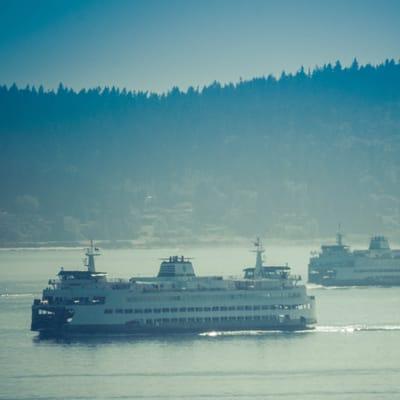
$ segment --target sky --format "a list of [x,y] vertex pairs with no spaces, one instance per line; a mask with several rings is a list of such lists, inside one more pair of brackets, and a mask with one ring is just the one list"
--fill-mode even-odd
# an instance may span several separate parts
[[216,81],[223,83],[239,81],[270,74],[279,76],[282,71],[295,72],[302,66],[306,69],[338,60],[348,66],[356,56],[361,64],[368,63],[377,64],[388,58],[400,59],[400,0],[278,0],[197,0],[96,0],[0,0],[0,84],[10,85],[15,82],[20,86],[41,84],[47,88],[56,88],[60,82],[75,89],[102,86],[116,86],[133,90],[164,92],[176,86],[184,90],[190,86],[201,87]]

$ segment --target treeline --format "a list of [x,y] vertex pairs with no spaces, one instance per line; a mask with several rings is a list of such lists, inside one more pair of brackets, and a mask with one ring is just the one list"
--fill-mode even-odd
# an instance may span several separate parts
[[400,226],[400,63],[390,59],[377,66],[359,65],[355,59],[351,67],[343,68],[339,62],[309,71],[300,70],[294,74],[282,73],[279,79],[269,76],[222,86],[216,82],[204,88],[190,88],[184,92],[176,88],[165,94],[134,92],[116,88],[93,88],[77,92],[60,84],[56,91],[35,87],[0,86],[0,174],[2,195],[0,199],[0,241],[73,240],[91,237],[110,239],[143,238],[179,238],[246,236],[256,233],[287,237],[305,237],[329,234],[341,222],[349,232],[366,234],[379,231],[395,234]]

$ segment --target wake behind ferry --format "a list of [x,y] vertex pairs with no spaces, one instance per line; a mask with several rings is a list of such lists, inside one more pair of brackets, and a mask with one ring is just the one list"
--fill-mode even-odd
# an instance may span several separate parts
[[95,257],[101,254],[92,244],[86,251],[86,270],[61,270],[58,274],[58,279],[49,281],[49,286],[43,290],[42,299],[35,299],[32,308],[32,319],[31,330],[39,332],[44,335],[93,334],[122,333],[127,334],[151,334],[218,331],[251,330],[301,330],[311,328],[316,322],[314,297],[307,294],[305,285],[301,284],[299,276],[291,275],[289,266],[263,266],[263,256],[264,249],[259,239],[255,243],[256,262],[254,267],[245,268],[243,277],[235,279],[218,276],[197,277],[190,259],[180,256],[172,256],[163,260],[156,277],[134,277],[128,280],[109,280],[105,272],[97,272],[95,266]]

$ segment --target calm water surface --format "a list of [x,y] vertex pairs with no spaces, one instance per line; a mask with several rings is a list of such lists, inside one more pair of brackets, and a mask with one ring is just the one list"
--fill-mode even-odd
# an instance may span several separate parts
[[[135,398],[158,399],[224,398],[253,399],[393,399],[400,398],[400,288],[340,288],[324,289],[310,286],[310,293],[317,297],[318,317],[319,322],[316,331],[293,333],[241,332],[230,333],[210,332],[199,335],[185,335],[151,338],[118,337],[79,339],[69,341],[39,340],[36,334],[29,331],[31,303],[52,276],[57,273],[61,265],[70,269],[81,265],[82,250],[0,250],[0,399],[126,399]],[[192,255],[197,274],[239,275],[243,265],[252,265],[254,256],[247,249],[227,248],[175,249],[171,253]],[[114,277],[129,277],[133,275],[154,275],[158,269],[158,258],[168,256],[171,251],[159,250],[107,250],[98,261],[98,270],[104,270]],[[290,262],[294,273],[305,276],[310,247],[276,247],[269,248],[267,259],[270,263]]]

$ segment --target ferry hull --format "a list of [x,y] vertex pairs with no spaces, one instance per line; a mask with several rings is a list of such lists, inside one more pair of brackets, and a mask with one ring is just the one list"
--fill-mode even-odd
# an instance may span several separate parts
[[157,327],[137,326],[132,326],[128,324],[114,325],[107,324],[91,325],[64,325],[56,327],[50,324],[48,327],[42,326],[39,332],[42,337],[66,336],[85,335],[114,335],[118,334],[129,335],[155,335],[198,333],[214,331],[252,331],[256,330],[263,331],[300,331],[313,329],[316,320],[292,320],[294,321],[274,322],[265,323],[246,321],[242,323],[228,324],[219,323],[219,324],[196,324],[181,326],[161,326]]
[[308,282],[325,286],[400,286],[400,276],[395,278],[377,278],[355,279],[348,279],[344,280],[332,279],[317,279],[309,278]]
[[71,316],[70,311],[63,307],[46,307],[45,310],[52,313],[43,315],[39,314],[39,310],[43,310],[43,306],[39,307],[32,306],[32,319],[31,330],[39,332],[41,336],[63,336],[87,334],[93,335],[102,334],[125,334],[129,335],[140,334],[150,334],[154,335],[180,333],[198,333],[212,331],[244,331],[249,330],[282,331],[294,331],[312,329],[317,320],[303,317],[296,319],[291,319],[286,316],[271,316],[267,319],[258,318],[230,321],[229,320],[216,322],[210,321],[161,324],[146,325],[136,321],[132,321],[122,324],[74,324],[67,321]]

